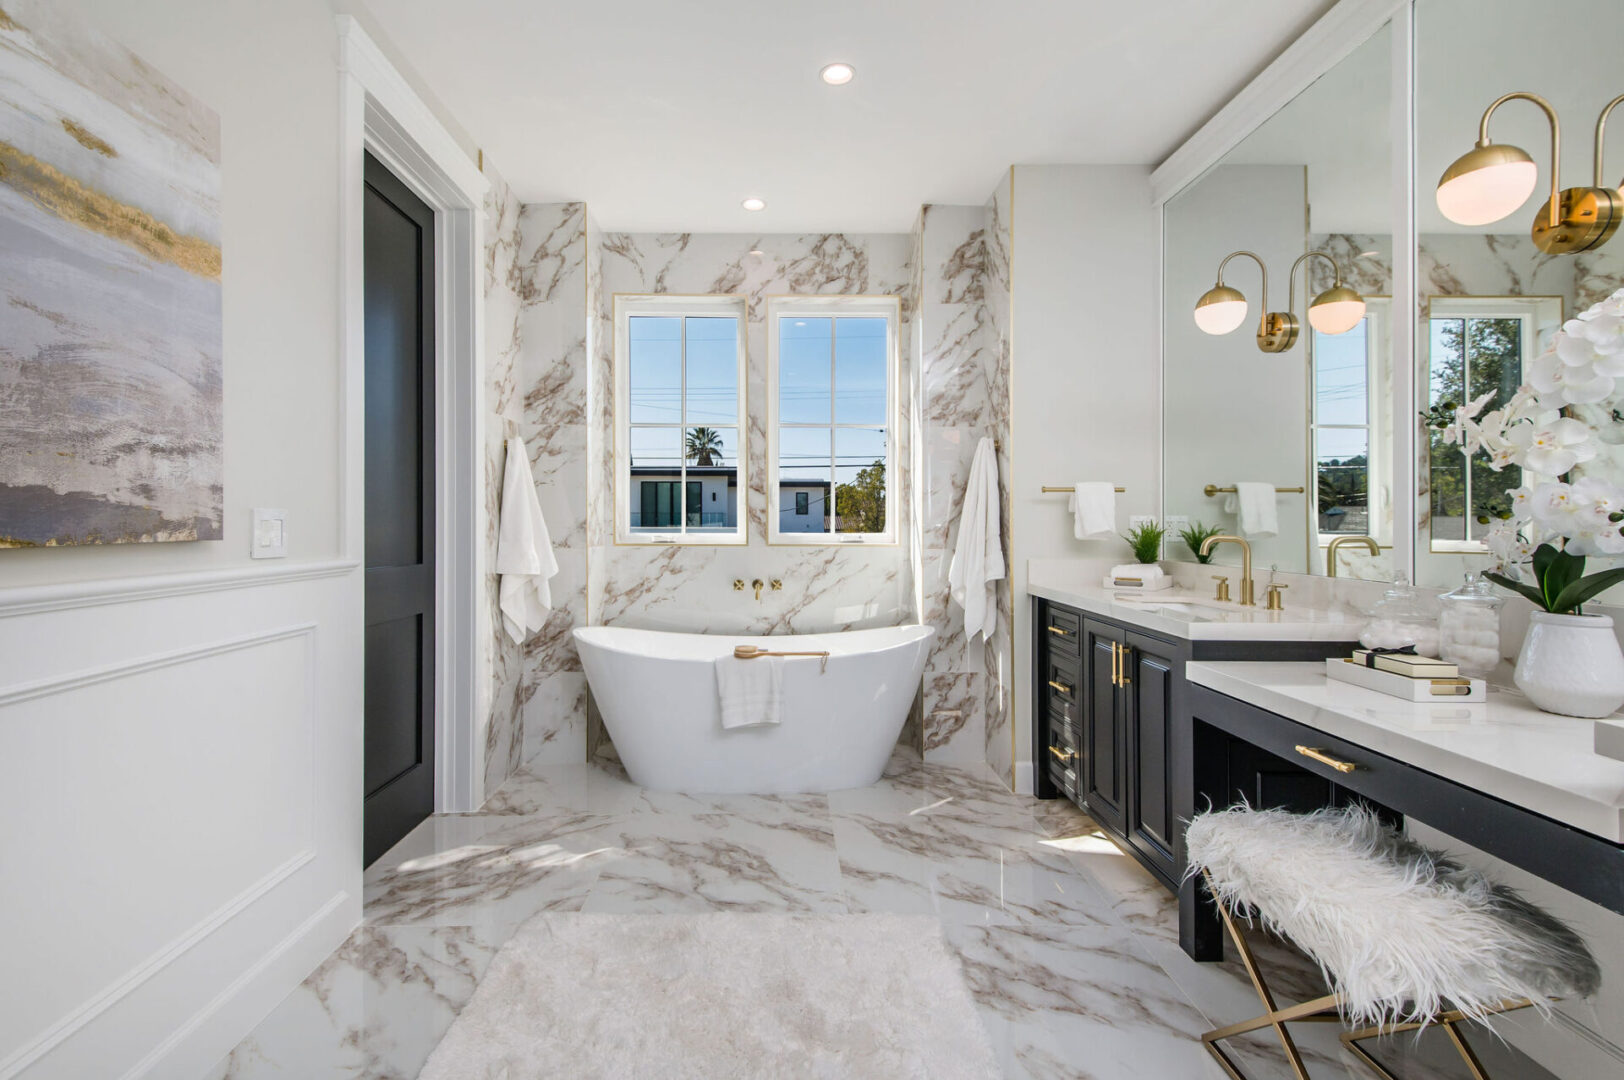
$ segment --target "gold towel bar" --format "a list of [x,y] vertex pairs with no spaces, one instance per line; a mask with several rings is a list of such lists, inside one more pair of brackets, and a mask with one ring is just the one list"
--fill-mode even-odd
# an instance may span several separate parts
[[737,645],[734,650],[734,657],[740,659],[751,659],[759,657],[817,657],[821,659],[820,666],[820,673],[826,672],[828,660],[831,654],[826,651],[773,651],[764,649],[751,645]]
[[[1050,486],[1046,485],[1041,488],[1043,493],[1065,493],[1072,494],[1075,490],[1075,486]],[[1119,494],[1125,492],[1125,487],[1117,486],[1113,490]]]
[[[1204,487],[1204,494],[1210,498],[1219,493],[1233,493],[1237,490],[1235,486],[1220,486],[1209,484]],[[1293,487],[1279,487],[1275,489],[1278,493],[1295,493],[1300,494],[1305,492],[1305,488],[1301,486]]]

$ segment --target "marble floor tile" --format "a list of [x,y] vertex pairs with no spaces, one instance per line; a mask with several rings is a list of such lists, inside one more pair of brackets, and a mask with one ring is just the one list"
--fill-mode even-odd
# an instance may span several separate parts
[[[520,768],[477,814],[435,817],[423,823],[365,873],[364,925],[220,1064],[210,1079],[414,1077],[496,953],[520,924],[543,910],[624,914],[706,912],[887,912],[935,915],[960,961],[1006,1076],[1016,1080],[1223,1080],[1199,1040],[1200,1032],[1261,1011],[1240,963],[1195,964],[1178,949],[1174,899],[1072,804],[1016,796],[989,770],[922,762],[916,752],[898,751],[877,784],[861,789],[806,796],[704,796],[646,791],[629,782],[617,762]],[[1311,960],[1261,939],[1256,946],[1284,997],[1322,993]],[[1317,1080],[1363,1080],[1327,1025],[1299,1038]],[[1454,1080],[1446,1044],[1416,1047],[1397,1039],[1387,1050],[1413,1080]],[[1238,1044],[1235,1052],[1253,1080],[1290,1080],[1292,1072],[1270,1032]]]
[[267,1078],[310,1080],[402,1080],[415,1077],[483,975],[500,944],[467,927],[380,927],[362,926],[209,1074],[210,1080],[261,1080]]

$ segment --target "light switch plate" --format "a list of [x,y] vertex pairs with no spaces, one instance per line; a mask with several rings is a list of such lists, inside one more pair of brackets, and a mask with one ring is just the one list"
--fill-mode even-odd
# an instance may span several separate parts
[[1166,525],[1167,531],[1170,536],[1175,536],[1189,527],[1190,520],[1187,515],[1171,515],[1167,518]]
[[251,558],[280,558],[286,556],[286,509],[253,508],[251,538]]

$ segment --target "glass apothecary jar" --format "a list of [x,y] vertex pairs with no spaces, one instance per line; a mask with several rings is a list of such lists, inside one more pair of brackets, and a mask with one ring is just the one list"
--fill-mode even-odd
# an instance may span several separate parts
[[1419,656],[1439,657],[1439,625],[1437,609],[1428,603],[1401,574],[1393,585],[1372,608],[1359,640],[1367,648],[1401,649],[1412,645]]
[[1501,661],[1500,636],[1500,611],[1505,599],[1494,593],[1492,584],[1475,573],[1467,573],[1463,585],[1439,598],[1440,610],[1438,621],[1440,658],[1456,664],[1463,676],[1482,678],[1490,674]]

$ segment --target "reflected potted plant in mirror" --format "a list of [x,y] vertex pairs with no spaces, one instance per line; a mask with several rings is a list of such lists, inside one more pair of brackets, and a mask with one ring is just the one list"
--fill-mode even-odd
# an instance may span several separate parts
[[1179,531],[1179,536],[1199,564],[1209,564],[1214,556],[1210,553],[1203,554],[1201,548],[1205,541],[1211,537],[1223,533],[1219,526],[1210,526],[1197,520]]
[[1624,486],[1598,477],[1575,477],[1573,470],[1596,457],[1601,441],[1611,441],[1613,431],[1601,432],[1574,416],[1575,408],[1617,401],[1624,376],[1624,292],[1623,288],[1564,325],[1529,369],[1528,380],[1503,407],[1484,414],[1493,392],[1455,409],[1451,416],[1427,415],[1427,424],[1441,429],[1442,441],[1460,446],[1468,456],[1483,453],[1493,471],[1516,465],[1523,471],[1522,486],[1509,491],[1510,509],[1477,518],[1490,526],[1485,538],[1497,567],[1485,576],[1530,600],[1536,607],[1516,665],[1514,680],[1529,700],[1544,711],[1576,717],[1604,717],[1624,706],[1624,661],[1611,616],[1584,612],[1584,607],[1611,586],[1624,582],[1624,567],[1615,566],[1586,574],[1587,558],[1624,555]]

